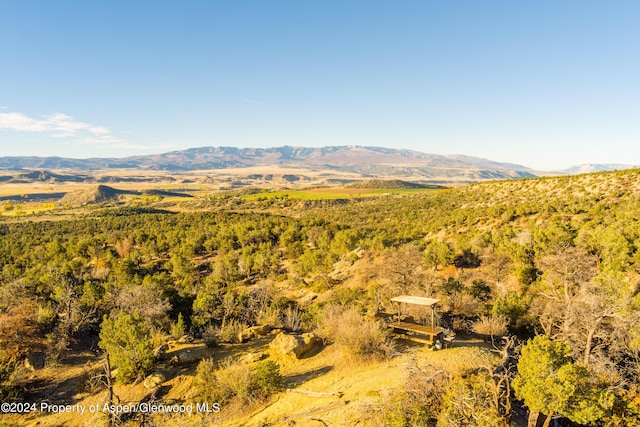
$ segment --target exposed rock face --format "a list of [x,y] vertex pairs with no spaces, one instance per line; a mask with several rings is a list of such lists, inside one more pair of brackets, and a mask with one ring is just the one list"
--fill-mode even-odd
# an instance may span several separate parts
[[254,326],[246,329],[239,333],[238,338],[239,342],[242,343],[252,340],[259,337],[267,335],[272,329],[272,327],[268,325],[262,325],[260,326]]
[[187,366],[193,364],[200,361],[202,359],[202,355],[197,352],[196,352],[189,349],[180,351],[176,354],[170,359],[170,364],[176,366],[174,365]]
[[150,389],[151,389],[155,388],[161,384],[166,381],[166,379],[165,375],[159,372],[157,372],[150,375],[146,378],[145,379],[143,385],[144,383],[145,388]]
[[312,333],[306,333],[301,335],[295,334],[289,334],[282,332],[271,342],[269,347],[283,355],[293,358],[298,359],[302,358],[307,355],[320,346],[320,341],[316,335]]
[[254,363],[261,360],[265,359],[268,355],[264,353],[251,352],[243,355],[240,360],[241,363],[246,364]]
[[168,344],[162,344],[154,350],[154,356],[156,360],[161,360],[165,358],[166,354],[169,349],[170,348]]
[[184,335],[178,339],[178,343],[184,344],[185,343],[192,343],[194,340],[193,336],[189,335]]

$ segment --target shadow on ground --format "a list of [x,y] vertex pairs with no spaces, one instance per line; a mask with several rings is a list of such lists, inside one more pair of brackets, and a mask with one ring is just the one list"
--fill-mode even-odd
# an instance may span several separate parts
[[306,382],[326,374],[332,370],[334,366],[325,366],[320,368],[298,374],[293,375],[285,377],[285,383],[290,387],[296,387]]

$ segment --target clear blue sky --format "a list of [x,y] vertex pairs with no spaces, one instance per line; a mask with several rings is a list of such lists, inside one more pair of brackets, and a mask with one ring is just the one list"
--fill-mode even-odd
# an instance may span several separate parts
[[438,154],[466,154],[548,170],[589,162],[640,164],[640,1],[431,1],[267,0],[188,1],[0,0],[0,155],[54,155],[74,157],[118,157],[211,145],[248,147],[348,145],[370,145],[409,149]]

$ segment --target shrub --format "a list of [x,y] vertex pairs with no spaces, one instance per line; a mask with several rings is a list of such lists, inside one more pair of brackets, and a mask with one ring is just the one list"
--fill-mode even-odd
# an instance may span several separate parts
[[494,391],[491,384],[491,378],[486,374],[477,374],[466,377],[456,377],[450,383],[443,397],[443,408],[438,421],[438,426],[447,427],[470,426],[497,427],[504,427],[509,425],[507,421],[500,413],[494,402]]
[[455,306],[455,315],[460,315],[470,317],[477,315],[481,310],[480,304],[475,298],[470,295],[465,294],[461,294],[458,298],[458,300]]
[[241,332],[247,328],[246,323],[239,321],[235,319],[230,319],[232,320],[227,321],[225,325],[220,327],[217,331],[218,341],[226,343],[239,343],[239,339],[238,337]]
[[361,301],[365,293],[364,289],[357,287],[351,288],[339,288],[334,291],[332,295],[332,301],[337,304],[344,305],[351,305],[357,302],[357,301]]
[[478,321],[473,324],[472,330],[477,334],[486,336],[491,338],[492,342],[495,336],[502,336],[508,334],[508,320],[505,316],[497,315],[488,316],[482,315]]
[[236,397],[244,402],[249,403],[253,401],[253,394],[251,376],[251,369],[249,365],[239,363],[228,358],[227,364],[214,372],[214,385],[217,390],[217,396],[215,396],[216,392],[214,392],[214,400],[220,403],[227,402],[233,398]]
[[420,427],[435,426],[443,404],[443,391],[447,388],[449,379],[444,370],[439,370],[429,365],[422,366],[415,362],[409,368],[404,388],[383,396],[381,412],[383,425],[391,427]]
[[519,282],[524,285],[529,285],[533,283],[540,276],[540,272],[537,268],[530,266],[519,267],[516,271],[516,276]]
[[193,384],[198,392],[196,400],[203,402],[216,402],[223,404],[227,402],[237,395],[244,395],[249,383],[250,373],[248,365],[233,364],[229,358],[226,367],[218,368],[212,358],[204,359],[198,364]]
[[48,334],[47,335],[46,362],[47,366],[57,366],[66,353],[69,344],[69,340],[65,334],[58,327],[55,331]]
[[166,343],[171,339],[171,336],[169,335],[163,330],[155,328],[150,328],[149,331],[150,340],[151,344],[154,349]]
[[219,342],[218,332],[217,328],[213,325],[207,325],[201,333],[203,341],[205,342],[206,346],[211,348],[217,346]]
[[96,369],[91,369],[84,371],[80,378],[79,391],[84,393],[95,394],[99,393],[107,387],[106,380],[106,375],[104,367],[100,367]]
[[513,331],[523,330],[529,326],[530,320],[528,316],[529,307],[531,302],[531,298],[527,296],[514,292],[510,292],[496,299],[492,308],[492,316],[501,315],[506,317],[511,328]]
[[479,279],[474,280],[468,290],[468,293],[479,301],[485,302],[491,298],[492,291],[490,286],[483,280]]
[[206,402],[217,402],[221,404],[237,399],[245,404],[249,404],[268,397],[284,388],[284,382],[277,363],[269,360],[262,362],[252,369],[250,365],[240,363],[236,359],[228,358],[217,367],[213,359],[204,359],[198,365],[193,385],[198,391],[196,400]]
[[302,330],[302,323],[301,318],[302,312],[296,307],[288,306],[284,311],[282,318],[282,324],[283,328],[293,332],[298,332]]
[[177,323],[172,323],[171,328],[171,333],[172,337],[176,339],[180,339],[186,332],[186,327],[182,313],[178,313]]
[[271,360],[267,360],[258,364],[252,376],[257,386],[258,390],[264,397],[280,391],[284,389],[284,383],[282,375],[280,374],[279,365],[275,362]]
[[264,312],[259,314],[256,320],[257,324],[262,325],[270,325],[274,327],[278,327],[282,326],[282,321],[280,313],[282,309],[274,307],[268,307]]
[[324,341],[333,341],[346,347],[353,354],[364,359],[381,359],[390,357],[394,351],[394,344],[386,327],[378,321],[364,318],[355,307],[344,307],[333,305],[328,305],[319,318],[317,333]]
[[55,309],[49,304],[45,305],[39,304],[37,309],[35,322],[39,329],[43,331],[48,331],[52,329],[55,324],[58,315]]
[[15,359],[9,359],[0,361],[0,398],[4,399],[9,398],[12,394],[12,388],[10,383],[10,379],[12,375],[16,368],[16,364]]
[[8,307],[5,312],[0,312],[0,358],[5,359],[13,358],[18,359],[24,356],[39,346],[39,336],[38,329],[34,321],[37,317],[37,306],[33,300],[24,299],[16,302],[13,306]]

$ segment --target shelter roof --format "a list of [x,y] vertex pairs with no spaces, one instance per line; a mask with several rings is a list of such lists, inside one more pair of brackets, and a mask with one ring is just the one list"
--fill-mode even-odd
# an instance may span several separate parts
[[431,306],[436,304],[440,302],[440,299],[422,297],[406,295],[402,295],[397,297],[391,298],[391,301],[402,303],[414,304],[416,305]]

